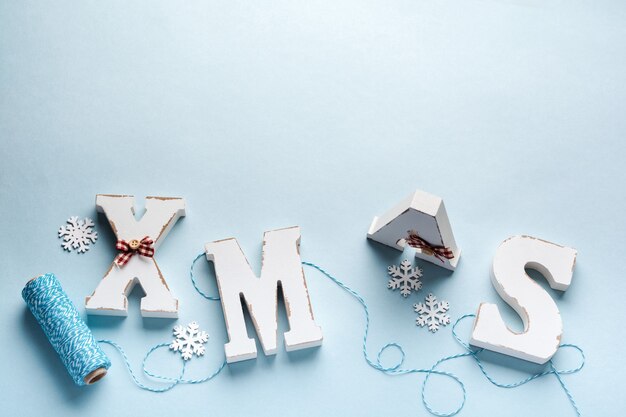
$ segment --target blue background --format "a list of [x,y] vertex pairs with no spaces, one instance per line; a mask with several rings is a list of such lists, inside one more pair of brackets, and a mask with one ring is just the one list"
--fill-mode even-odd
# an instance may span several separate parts
[[[390,377],[367,367],[360,353],[364,314],[356,302],[315,271],[306,269],[314,311],[325,337],[322,348],[267,357],[230,366],[212,382],[198,386],[181,386],[166,394],[152,394],[135,388],[115,351],[105,347],[114,364],[106,378],[92,387],[75,387],[19,296],[24,283],[37,274],[54,271],[83,314],[83,298],[92,292],[114,257],[114,238],[104,218],[95,216],[95,193],[134,193],[141,208],[145,195],[183,196],[188,204],[187,216],[174,228],[156,258],[181,305],[179,321],[140,318],[138,290],[131,295],[128,318],[89,317],[88,323],[98,338],[111,338],[125,347],[136,369],[150,345],[171,339],[172,325],[197,320],[211,334],[206,357],[190,363],[189,376],[203,376],[221,362],[225,332],[220,305],[198,297],[188,279],[189,264],[207,241],[236,236],[258,274],[262,232],[283,226],[302,226],[302,259],[317,262],[364,294],[372,313],[371,354],[388,341],[400,341],[407,351],[406,366],[428,367],[439,357],[461,351],[446,327],[435,335],[415,326],[412,305],[430,292],[450,301],[452,318],[475,311],[481,301],[497,302],[514,329],[522,325],[492,289],[488,274],[494,250],[503,239],[522,232],[579,249],[572,287],[562,296],[553,291],[565,323],[564,340],[584,347],[588,360],[583,372],[565,378],[584,414],[616,414],[626,409],[626,400],[619,379],[626,363],[622,353],[625,279],[623,240],[626,172],[623,168],[626,85],[626,3],[618,0],[382,1],[79,1],[38,2],[0,1],[0,193],[2,273],[1,401],[4,415],[142,415],[180,412],[187,415],[428,415],[418,399],[423,375]],[[382,213],[417,188],[443,196],[463,256],[454,275],[419,261],[425,272],[423,291],[406,299],[386,289],[386,267],[404,255],[364,239],[373,216]],[[470,359],[461,359],[444,366],[467,382],[468,401],[462,415],[575,415],[553,375],[512,391],[490,386]],[[71,215],[97,217],[98,243],[85,255],[65,254],[55,233]],[[539,368],[498,355],[485,355],[489,369],[503,382],[519,379]],[[461,394],[450,381],[438,380],[428,389],[434,406],[443,411],[456,408]],[[174,375],[181,362],[165,350],[155,356],[154,367]],[[215,290],[214,278],[207,262],[196,268],[203,289]],[[559,354],[557,364],[570,367],[577,358]],[[390,351],[383,359],[389,364],[398,356]],[[281,330],[288,328],[281,310]],[[469,322],[460,331],[468,337]]]

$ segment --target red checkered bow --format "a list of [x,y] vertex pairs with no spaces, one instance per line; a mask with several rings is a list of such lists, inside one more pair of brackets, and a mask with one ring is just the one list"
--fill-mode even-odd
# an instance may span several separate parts
[[449,259],[454,258],[454,255],[450,248],[443,246],[438,246],[432,245],[423,239],[414,231],[408,231],[408,237],[405,239],[407,244],[411,247],[421,249],[422,253],[429,255],[433,255],[443,263],[444,263],[444,258]]
[[122,252],[116,256],[114,261],[118,267],[125,265],[136,252],[140,255],[147,257],[153,257],[154,255],[153,240],[146,236],[141,241],[134,239],[129,242],[119,239],[116,244],[116,249]]

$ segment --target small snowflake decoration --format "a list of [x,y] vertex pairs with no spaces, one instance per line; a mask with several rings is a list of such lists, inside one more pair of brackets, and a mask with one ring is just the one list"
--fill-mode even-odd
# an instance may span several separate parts
[[439,328],[440,325],[444,326],[450,323],[450,317],[446,313],[449,309],[449,303],[446,301],[441,301],[437,302],[437,298],[431,293],[425,299],[425,303],[420,303],[414,304],[415,312],[419,313],[419,316],[416,321],[416,325],[424,327],[426,324],[431,332],[436,332]]
[[173,332],[175,338],[169,346],[169,348],[175,352],[177,351],[181,352],[181,355],[184,360],[190,360],[194,353],[197,357],[204,355],[205,351],[204,343],[207,343],[209,336],[207,332],[203,331],[199,331],[199,326],[195,321],[190,323],[185,327],[179,325],[174,327]]
[[400,294],[405,297],[411,294],[411,290],[417,291],[423,286],[419,279],[422,275],[422,270],[417,267],[413,268],[409,260],[403,260],[399,266],[393,265],[388,267],[388,274],[392,277],[388,283],[388,288],[394,290],[401,288]]
[[63,243],[61,243],[62,248],[70,252],[74,249],[79,253],[83,253],[90,249],[90,244],[96,242],[98,235],[93,230],[94,223],[92,219],[86,218],[81,221],[77,216],[72,216],[67,221],[67,225],[61,227],[58,232],[59,238],[63,238]]

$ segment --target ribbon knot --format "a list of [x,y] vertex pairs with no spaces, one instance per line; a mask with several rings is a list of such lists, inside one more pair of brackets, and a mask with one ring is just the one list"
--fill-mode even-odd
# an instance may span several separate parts
[[416,231],[408,231],[408,237],[405,239],[407,244],[411,247],[420,249],[424,254],[434,256],[438,259],[444,264],[444,259],[450,259],[454,258],[454,255],[450,248],[443,246],[433,245],[427,242],[418,235]]
[[146,236],[140,240],[134,239],[129,242],[121,239],[116,242],[116,249],[121,252],[115,257],[114,263],[119,267],[124,266],[132,257],[135,253],[147,257],[153,257],[154,255],[153,240],[148,237],[150,236]]

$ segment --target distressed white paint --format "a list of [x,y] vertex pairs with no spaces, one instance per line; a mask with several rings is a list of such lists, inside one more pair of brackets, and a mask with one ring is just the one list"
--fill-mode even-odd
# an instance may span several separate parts
[[[178,317],[178,300],[174,298],[154,258],[145,257],[135,253],[126,265],[119,267],[113,263],[92,295],[86,298],[86,309],[89,314],[112,315],[123,316],[127,315],[127,296],[138,282],[146,294],[141,300],[141,312],[143,317],[158,317],[167,318]],[[185,215],[185,203],[183,198],[145,197],[145,212],[138,222],[134,215],[134,197],[122,195],[99,195],[96,196],[97,210],[105,214],[117,238],[129,241],[135,239],[140,240],[147,235],[154,240],[154,246],[156,250],[179,218]]]
[[272,355],[277,352],[277,306],[278,286],[281,285],[290,329],[284,335],[286,350],[291,351],[322,345],[322,329],[315,323],[299,252],[300,236],[300,227],[288,228],[265,232],[263,242],[263,259],[260,279],[253,272],[236,239],[232,238],[205,244],[206,258],[214,263],[218,286],[229,338],[229,342],[225,344],[225,353],[229,363],[256,358],[257,352],[254,339],[248,337],[241,300],[244,300],[265,354]]
[[492,282],[498,293],[522,318],[524,329],[522,333],[515,333],[506,326],[495,304],[482,303],[479,308],[470,340],[472,345],[540,364],[546,363],[556,352],[560,343],[563,330],[561,317],[557,306],[548,293],[526,273],[525,268],[537,270],[545,277],[551,288],[562,291],[566,291],[571,282],[577,253],[574,249],[527,236],[515,236],[503,242],[496,252],[493,263]]
[[418,190],[403,200],[393,208],[380,217],[374,217],[367,236],[370,239],[402,251],[406,244],[405,238],[410,230],[414,230],[426,241],[431,245],[448,247],[455,256],[451,259],[443,259],[443,262],[433,255],[417,249],[414,256],[450,270],[454,270],[459,262],[461,251],[457,246],[443,201],[441,198],[422,191]]

